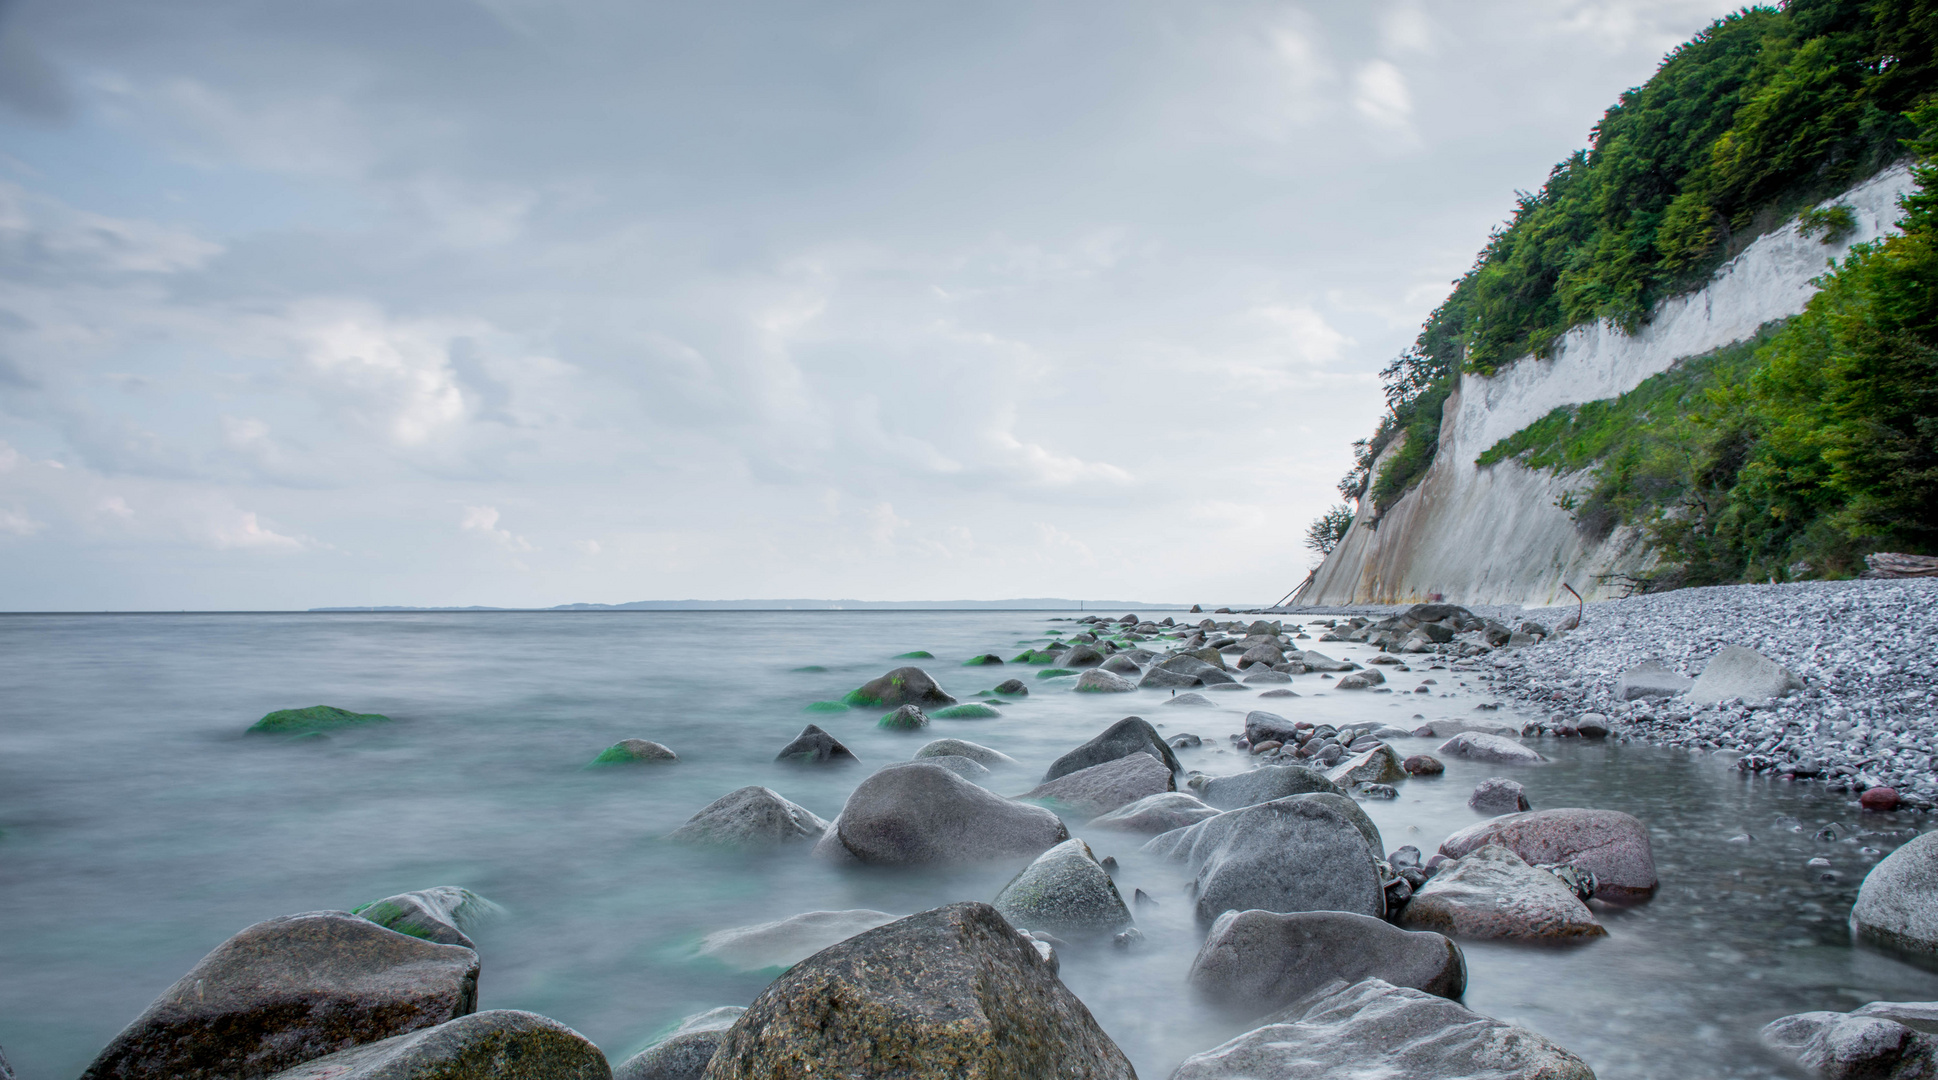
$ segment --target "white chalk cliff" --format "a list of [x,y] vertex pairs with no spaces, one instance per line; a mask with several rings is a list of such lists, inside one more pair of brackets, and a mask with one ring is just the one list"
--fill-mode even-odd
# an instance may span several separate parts
[[[1593,600],[1615,593],[1615,585],[1597,585],[1597,575],[1637,573],[1653,565],[1654,557],[1634,528],[1619,527],[1603,541],[1582,536],[1556,499],[1589,485],[1587,473],[1557,475],[1509,461],[1482,468],[1474,462],[1483,451],[1562,406],[1618,397],[1679,361],[1751,337],[1766,323],[1798,314],[1817,289],[1811,282],[1853,246],[1897,231],[1898,197],[1914,188],[1907,168],[1895,167],[1820,205],[1848,205],[1855,211],[1856,229],[1833,244],[1800,235],[1796,221],[1760,238],[1719,270],[1704,288],[1662,302],[1633,336],[1606,322],[1570,330],[1549,360],[1525,357],[1488,376],[1463,374],[1445,404],[1436,457],[1422,480],[1373,522],[1371,496],[1362,497],[1354,523],[1295,602],[1303,604],[1403,603],[1442,594],[1449,602],[1541,606],[1570,601],[1564,582]],[[1374,465],[1382,468],[1397,444]]]

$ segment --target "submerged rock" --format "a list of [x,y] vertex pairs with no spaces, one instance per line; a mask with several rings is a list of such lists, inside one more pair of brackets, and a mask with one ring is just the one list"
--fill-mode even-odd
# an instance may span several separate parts
[[1089,846],[1075,837],[1049,849],[1011,880],[995,898],[993,907],[1013,925],[1075,936],[1112,935],[1131,924],[1131,915],[1110,876],[1098,862]]
[[827,830],[827,822],[768,788],[755,785],[737,789],[705,807],[666,838],[677,842],[725,846],[765,846],[814,839]]
[[978,783],[985,777],[990,776],[991,770],[970,758],[953,755],[932,755],[918,759],[947,769],[966,780]]
[[959,739],[937,739],[925,745],[913,755],[918,760],[931,757],[952,756],[968,758],[989,769],[1020,765],[1016,759],[986,746]]
[[1057,977],[1051,962],[988,904],[960,903],[917,914],[854,937],[814,955],[771,984],[727,1033],[705,1073],[706,1080],[756,1080],[809,1075],[861,1080],[948,1075],[963,1080],[1052,1077],[1074,1080],[1133,1080],[1128,1060]]
[[1637,819],[1620,811],[1567,808],[1513,814],[1478,823],[1452,835],[1440,845],[1440,852],[1456,859],[1490,843],[1504,845],[1529,864],[1571,864],[1592,873],[1597,883],[1596,899],[1628,904],[1651,896],[1658,885],[1648,829]]
[[847,747],[818,725],[808,724],[797,737],[779,751],[774,760],[803,764],[854,763],[859,760]]
[[329,1054],[276,1074],[268,1080],[608,1080],[612,1075],[604,1056],[594,1044],[561,1023],[531,1012],[491,1009],[428,1028]]
[[1415,776],[1437,776],[1443,774],[1445,770],[1445,765],[1432,755],[1422,754],[1408,756],[1402,763],[1403,769],[1409,774]]
[[1496,777],[1483,781],[1469,797],[1468,805],[1477,812],[1488,815],[1500,815],[1531,810],[1522,785],[1510,779]]
[[1592,1070],[1576,1056],[1534,1032],[1477,1014],[1447,999],[1373,978],[1348,986],[1342,981],[1268,1018],[1265,1025],[1206,1052],[1185,1059],[1170,1080],[1341,1080],[1348,1077],[1417,1080],[1595,1080]]
[[[1786,1055],[1825,1080],[1925,1080],[1938,1074],[1938,1039],[1934,1039],[1927,1024],[1922,1030],[1902,1021],[1909,1018],[1915,1023],[1932,1009],[1933,1003],[1876,1002],[1849,1013],[1813,1012],[1782,1017],[1765,1026],[1760,1033],[1764,1044]],[[1913,1016],[1901,1017],[1892,1013],[1908,1004]]]
[[1537,764],[1548,761],[1543,755],[1508,737],[1469,731],[1459,734],[1443,743],[1437,748],[1440,753],[1484,762],[1502,764]]
[[865,863],[898,864],[981,860],[1035,855],[1068,838],[1068,830],[1050,810],[1005,799],[925,760],[887,766],[862,782],[849,797],[830,834],[815,852],[836,859],[844,855]]
[[1070,773],[1135,753],[1149,754],[1174,772],[1182,771],[1173,752],[1150,724],[1141,718],[1133,716],[1122,719],[1089,741],[1061,756],[1049,768],[1043,777],[1044,783]]
[[1862,882],[1849,918],[1851,929],[1858,939],[1893,950],[1917,954],[1938,954],[1938,832],[1927,832],[1900,846],[1873,867]]
[[1194,692],[1180,693],[1164,700],[1162,704],[1168,706],[1209,706],[1212,701],[1202,695]]
[[685,1017],[678,1027],[612,1070],[612,1080],[699,1080],[725,1033],[746,1011],[744,1007],[726,1006]]
[[1085,817],[1090,817],[1111,812],[1150,795],[1175,791],[1175,776],[1169,768],[1146,754],[1133,753],[1120,758],[1063,775],[1020,795],[1019,799],[1044,802]]
[[1439,932],[1402,930],[1378,918],[1335,911],[1281,913],[1252,910],[1226,912],[1215,921],[1189,972],[1189,981],[1201,994],[1244,1015],[1261,1015],[1284,1007],[1340,979],[1352,984],[1369,977],[1448,998],[1460,998],[1466,987],[1465,959],[1458,946]]
[[904,704],[895,711],[882,717],[878,723],[879,727],[892,730],[918,730],[928,726],[930,719],[919,707],[913,704]]
[[478,958],[472,950],[402,935],[344,911],[321,911],[271,919],[249,927],[219,945],[112,1040],[83,1074],[83,1080],[225,1080],[237,1076],[263,1076],[343,1049],[434,1026],[473,1012],[476,1006]]
[[246,732],[257,734],[298,734],[372,723],[389,722],[390,717],[379,714],[361,714],[331,706],[318,705],[305,708],[278,710],[269,713],[248,728]]
[[990,652],[967,660],[962,666],[1000,666],[1004,664],[1003,659],[998,655]]
[[1804,688],[1804,683],[1792,672],[1754,650],[1738,646],[1722,649],[1708,664],[1689,690],[1691,703],[1699,707],[1709,706],[1725,700],[1740,699],[1749,702],[1767,701]]
[[1236,809],[1290,796],[1318,792],[1345,794],[1341,788],[1316,770],[1296,765],[1267,765],[1259,768],[1229,776],[1192,778],[1191,784],[1205,802],[1221,809]]
[[806,912],[781,920],[711,932],[703,938],[698,953],[742,970],[752,970],[790,966],[835,943],[895,920],[897,916],[869,909]]
[[1180,792],[1167,791],[1148,796],[1093,819],[1086,827],[1155,835],[1191,825],[1216,816],[1220,811],[1191,795]]
[[995,686],[995,693],[1010,696],[1027,696],[1029,692],[1028,686],[1022,680],[1011,678]]
[[926,671],[912,666],[895,669],[851,692],[843,699],[848,705],[896,708],[905,704],[929,707],[940,707],[957,704],[957,700],[944,692]]
[[602,752],[591,762],[590,766],[603,766],[633,764],[668,763],[679,761],[678,756],[670,749],[659,743],[637,738],[623,740]]
[[1074,646],[1061,656],[1058,662],[1060,666],[1075,669],[1098,667],[1105,661],[1105,654],[1088,644],[1079,644]]
[[980,703],[968,703],[941,709],[929,714],[933,719],[966,720],[979,719],[993,719],[1000,718],[1001,714],[996,708]]
[[1532,866],[1503,846],[1493,843],[1445,865],[1412,896],[1401,916],[1403,925],[1437,931],[1454,937],[1556,942],[1606,936],[1606,931],[1576,895],[1553,875]]
[[1345,759],[1327,771],[1326,778],[1338,786],[1349,788],[1355,784],[1387,784],[1405,779],[1408,775],[1397,752],[1383,742]]
[[497,905],[467,889],[454,886],[437,886],[384,898],[354,909],[352,913],[386,928],[428,941],[473,948],[473,942],[462,932],[485,918],[502,911]]
[[1299,730],[1295,723],[1277,714],[1262,710],[1253,710],[1246,715],[1244,723],[1244,737],[1254,745],[1267,741],[1278,741],[1282,743],[1297,743]]
[[1384,889],[1376,862],[1382,849],[1377,832],[1362,810],[1345,796],[1316,793],[1290,797],[1226,812],[1194,825],[1155,837],[1142,849],[1158,856],[1184,861],[1195,871],[1196,913],[1201,921],[1210,922],[1227,910],[1257,909],[1280,912],[1338,910],[1380,917],[1385,913]]
[[1083,672],[1076,683],[1075,690],[1079,692],[1108,693],[1121,693],[1134,691],[1138,685],[1123,676],[1102,668],[1094,668]]
[[1421,737],[1435,737],[1446,738],[1469,732],[1501,736],[1511,739],[1519,737],[1519,728],[1509,724],[1496,721],[1453,719],[1431,721],[1413,730],[1413,735]]

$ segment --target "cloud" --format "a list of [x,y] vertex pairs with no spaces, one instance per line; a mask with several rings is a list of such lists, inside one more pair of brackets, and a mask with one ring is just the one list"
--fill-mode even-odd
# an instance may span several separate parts
[[33,535],[46,527],[46,523],[36,520],[18,508],[0,506],[0,532],[22,537]]
[[1410,133],[1413,105],[1405,76],[1395,64],[1385,60],[1372,60],[1361,66],[1353,76],[1353,105],[1359,115],[1382,127]]
[[487,536],[505,550],[515,552],[530,552],[538,550],[524,538],[513,534],[508,530],[497,528],[501,513],[495,508],[487,506],[468,506],[459,525],[462,530],[476,531]]

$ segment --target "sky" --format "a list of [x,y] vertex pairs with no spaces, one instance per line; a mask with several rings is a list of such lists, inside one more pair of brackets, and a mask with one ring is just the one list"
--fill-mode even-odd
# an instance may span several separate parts
[[1666,52],[1736,4],[1685,0],[926,3],[591,0],[0,0],[0,610],[276,609],[359,604],[532,606],[653,599],[1106,597],[1187,603],[1269,603],[1298,584],[1316,560],[1302,539],[1383,408],[1377,371],[1406,346],[1524,189],[1536,189],[1623,89],[1646,81]]

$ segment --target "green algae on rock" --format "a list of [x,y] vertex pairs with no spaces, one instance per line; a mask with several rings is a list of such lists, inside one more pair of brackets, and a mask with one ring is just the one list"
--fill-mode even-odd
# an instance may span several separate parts
[[273,711],[247,729],[248,733],[291,734],[305,733],[369,723],[389,722],[390,718],[379,714],[361,714],[330,706],[319,705],[298,709],[288,709]]
[[1000,712],[990,706],[978,703],[969,703],[942,709],[928,714],[933,719],[953,719],[957,720],[978,719],[994,719],[1000,717]]
[[1076,670],[1060,668],[1051,668],[1039,672],[1037,676],[1040,679],[1045,679],[1079,674]]
[[985,653],[965,661],[962,666],[999,666],[1005,663],[999,655],[992,653]]
[[677,754],[662,744],[642,739],[625,739],[601,752],[587,767],[668,762],[679,761]]
[[900,654],[892,658],[899,659],[930,659],[934,658],[934,654],[925,650],[916,650]]
[[848,711],[849,706],[841,702],[835,701],[815,701],[804,707],[803,711],[811,713],[828,713]]

